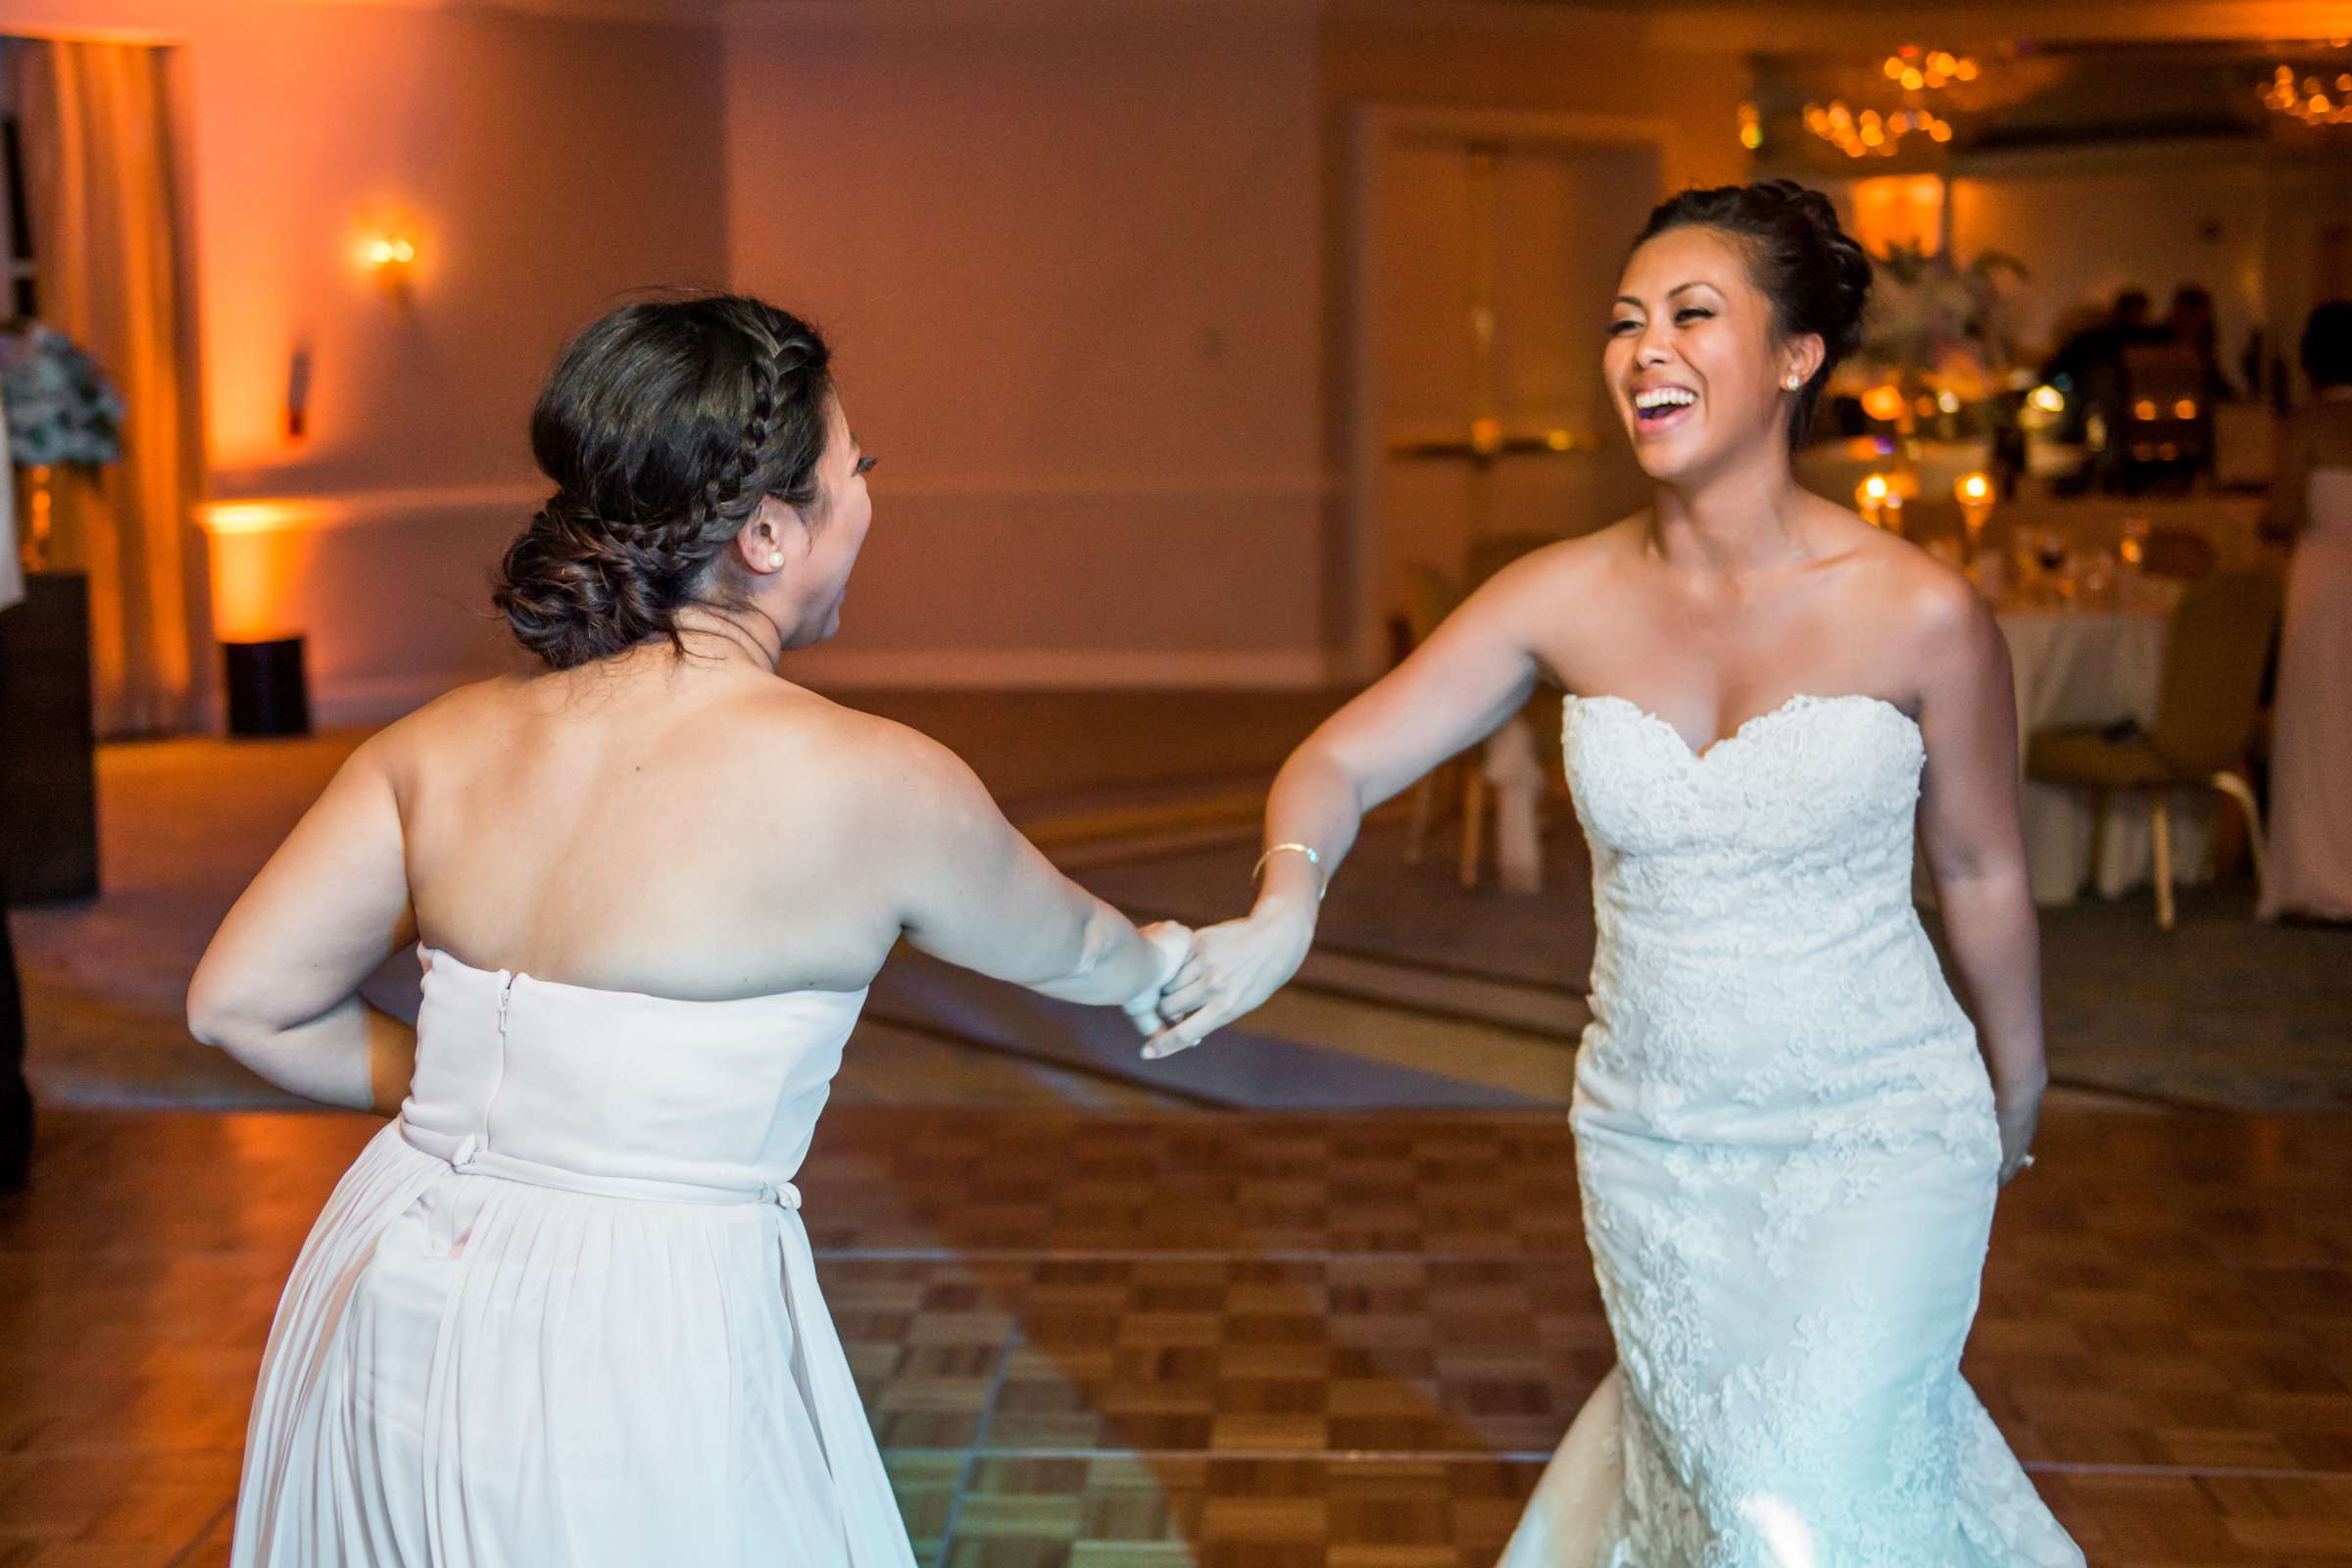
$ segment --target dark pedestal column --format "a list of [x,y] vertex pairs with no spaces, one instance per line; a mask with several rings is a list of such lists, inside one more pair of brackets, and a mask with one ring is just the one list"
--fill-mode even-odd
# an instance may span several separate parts
[[29,573],[26,602],[0,613],[0,868],[4,868],[10,905],[25,905],[95,897],[99,890],[97,820],[87,579],[82,573]]

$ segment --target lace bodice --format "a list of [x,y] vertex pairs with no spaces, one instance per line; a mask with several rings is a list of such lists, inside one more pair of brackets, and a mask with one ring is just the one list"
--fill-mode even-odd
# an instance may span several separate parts
[[1915,721],[1877,697],[1798,697],[1696,755],[1670,724],[1620,698],[1569,698],[1563,740],[1568,777],[1592,854],[1596,928],[1586,1077],[1613,1075],[1613,1089],[1653,1116],[1704,1102],[1751,1107],[1839,1104],[1900,1085],[1976,1113],[1987,1095],[1969,1021],[1955,1004],[1912,905],[1913,826],[1926,749]]

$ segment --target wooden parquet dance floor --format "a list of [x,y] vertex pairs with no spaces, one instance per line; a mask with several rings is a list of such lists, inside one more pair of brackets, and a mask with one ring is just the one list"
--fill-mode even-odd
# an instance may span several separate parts
[[[1488,1568],[1550,1446],[1612,1357],[1579,1234],[1569,1136],[1556,1116],[1295,1116],[841,1108],[827,1118],[802,1182],[824,1285],[898,1484],[921,1563],[976,1568]],[[1968,1369],[1978,1390],[2094,1565],[2352,1565],[2352,1120],[2059,1108],[2048,1119],[2039,1165],[2005,1198]],[[376,1123],[331,1114],[53,1113],[33,1193],[0,1200],[0,1568],[222,1563],[252,1378],[285,1269],[336,1174]]]

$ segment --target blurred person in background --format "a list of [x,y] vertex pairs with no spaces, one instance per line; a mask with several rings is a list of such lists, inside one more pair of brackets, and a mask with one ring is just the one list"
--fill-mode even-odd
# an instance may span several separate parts
[[2303,335],[2300,359],[2313,386],[2314,402],[2294,416],[2284,431],[2273,491],[2272,530],[2293,541],[2274,710],[2270,853],[2260,910],[2263,917],[2332,923],[2352,922],[2352,302],[2335,302],[2315,310]]

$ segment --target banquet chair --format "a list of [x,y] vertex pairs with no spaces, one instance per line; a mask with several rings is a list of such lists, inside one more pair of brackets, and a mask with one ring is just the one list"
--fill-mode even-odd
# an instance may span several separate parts
[[[1507,777],[1523,768],[1531,778],[1544,756],[1558,757],[1562,714],[1559,694],[1541,688],[1504,728],[1517,724],[1526,732],[1527,740],[1516,746],[1493,739],[1465,756],[1466,773],[1463,789],[1463,832],[1458,879],[1465,889],[1476,886],[1485,858],[1488,816],[1498,805],[1489,771],[1492,765],[1503,765]],[[1561,535],[1536,532],[1508,532],[1474,537],[1468,550],[1466,580],[1473,591],[1522,557],[1559,541]],[[1503,868],[1510,891],[1541,892],[1541,866],[1521,866],[1514,881],[1508,864]],[[1531,743],[1536,762],[1532,768],[1525,760]]]
[[2145,799],[2151,818],[2158,923],[2169,931],[2175,922],[2169,791],[2184,787],[2209,787],[2236,802],[2245,817],[2258,887],[2266,869],[2259,808],[2243,768],[2258,720],[2262,679],[2280,610],[2280,585],[2267,572],[2215,574],[2189,586],[2173,613],[2153,728],[2063,728],[2038,731],[2029,739],[2025,772],[2034,780],[2090,791],[2093,808],[2092,870],[2099,862],[2110,797],[2120,792]]
[[[1487,771],[1490,751],[1483,744],[1434,768],[1415,787],[1411,796],[1403,858],[1407,864],[1420,863],[1439,806],[1458,787],[1462,815],[1458,877],[1465,888],[1476,886],[1486,858],[1489,814],[1495,808]],[[1467,596],[1467,590],[1431,565],[1416,564],[1407,568],[1406,621],[1412,646],[1418,647]],[[1556,534],[1511,533],[1475,538],[1467,553],[1467,584],[1474,589],[1520,557],[1557,541]],[[1540,692],[1512,721],[1530,728],[1539,757],[1557,754],[1561,713],[1557,693]]]
[[[1410,650],[1419,648],[1465,598],[1462,588],[1450,577],[1425,563],[1415,563],[1406,567],[1406,598],[1404,615]],[[1449,789],[1455,770],[1465,760],[1457,758],[1439,764],[1417,782],[1411,795],[1403,859],[1409,864],[1420,863],[1439,798]],[[1469,771],[1476,772],[1475,759],[1469,760]]]

